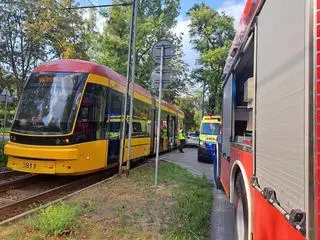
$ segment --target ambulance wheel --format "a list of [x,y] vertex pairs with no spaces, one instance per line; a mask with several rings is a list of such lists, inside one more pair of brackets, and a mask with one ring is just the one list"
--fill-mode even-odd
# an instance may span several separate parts
[[237,240],[247,240],[248,238],[248,206],[246,192],[243,177],[241,173],[238,173],[236,178],[235,185],[235,192],[233,204],[234,214],[235,225],[234,234],[234,239]]

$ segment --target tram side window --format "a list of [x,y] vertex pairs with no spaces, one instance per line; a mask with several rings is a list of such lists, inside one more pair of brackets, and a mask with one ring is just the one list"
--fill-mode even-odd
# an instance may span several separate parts
[[104,86],[88,83],[83,96],[79,112],[75,129],[75,135],[77,142],[81,142],[97,140],[104,138],[104,133],[105,123],[106,115],[105,117],[107,98],[107,90]]
[[[145,102],[135,99],[134,104],[134,118],[140,121],[132,124],[135,124],[136,124],[138,128],[138,123],[139,125],[139,131],[137,130],[135,134],[137,137],[137,135],[142,136],[150,136],[151,134],[151,128],[148,128],[148,120],[152,119],[151,118],[151,105]],[[134,129],[134,125],[133,126]]]
[[120,116],[122,112],[122,101],[123,95],[120,93],[114,90],[112,90],[110,91],[111,97],[111,104],[110,115],[113,116]]
[[141,124],[140,122],[133,122],[133,131],[134,135],[138,135],[142,133],[142,129]]

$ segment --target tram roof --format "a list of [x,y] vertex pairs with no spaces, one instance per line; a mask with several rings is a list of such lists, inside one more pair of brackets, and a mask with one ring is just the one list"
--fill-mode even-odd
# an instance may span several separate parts
[[[127,83],[127,78],[120,74],[114,71],[110,68],[106,66],[99,64],[83,60],[75,59],[61,59],[42,64],[35,68],[32,72],[74,72],[91,73],[106,77],[113,80],[126,87]],[[151,98],[151,94],[145,89],[139,85],[135,83],[135,91],[145,96],[146,97]],[[175,105],[170,104],[162,100],[162,105],[166,106],[171,109],[183,114],[183,112]]]
[[[73,59],[61,59],[57,60],[43,64],[35,68],[32,72],[74,72],[91,73],[106,77],[115,81],[119,83],[123,86],[127,86],[127,81],[126,77],[125,77],[106,66],[99,64],[83,60]],[[135,84],[135,89],[138,93],[142,94],[147,97],[151,98],[151,95],[148,91],[137,84]]]

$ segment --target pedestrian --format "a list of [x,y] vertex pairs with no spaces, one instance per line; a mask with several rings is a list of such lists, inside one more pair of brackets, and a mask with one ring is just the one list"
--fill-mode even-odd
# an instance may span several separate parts
[[184,153],[183,148],[185,145],[185,136],[182,129],[179,129],[178,134],[178,140],[180,141],[179,150],[180,153]]

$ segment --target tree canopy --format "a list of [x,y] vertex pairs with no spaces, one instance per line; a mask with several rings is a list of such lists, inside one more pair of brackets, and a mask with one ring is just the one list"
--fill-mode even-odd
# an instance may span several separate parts
[[36,1],[28,0],[21,0],[17,1],[6,1],[0,3],[0,40],[1,44],[0,63],[3,70],[12,74],[16,80],[17,95],[19,94],[30,71],[36,66],[45,61],[56,58],[75,58],[88,59],[87,53],[88,45],[88,28],[85,20],[83,20],[79,12],[69,12],[64,8],[70,4],[69,0],[56,1],[54,0],[40,0]]
[[[137,59],[136,78],[138,83],[144,87],[150,89],[150,75],[152,70],[156,65],[150,54],[153,46],[157,42],[164,39],[172,41],[175,46],[176,51],[176,55],[170,64],[174,71],[173,78],[173,84],[165,91],[164,98],[170,102],[174,101],[174,99],[178,92],[184,89],[187,76],[187,66],[182,60],[182,46],[180,37],[173,33],[172,29],[176,24],[178,13],[179,15],[180,4],[180,0],[167,0],[163,1],[157,0],[143,0],[139,2],[137,39],[136,46],[137,50],[136,55]],[[105,27],[103,32],[98,38],[97,48],[93,57],[99,63],[107,65],[116,71],[126,76],[128,45],[131,8],[111,8],[108,13]],[[125,0],[113,0],[113,3],[119,3],[126,2]]]
[[194,81],[203,84],[207,86],[209,91],[209,107],[208,111],[212,113],[220,113],[221,107],[221,100],[222,80],[223,69],[228,52],[235,34],[235,31],[233,25],[233,18],[224,13],[220,13],[203,3],[201,4],[195,4],[188,12],[191,22],[189,26],[189,33],[191,37],[191,42],[194,48],[200,53],[200,57],[198,60],[199,67],[193,70],[191,77]]

